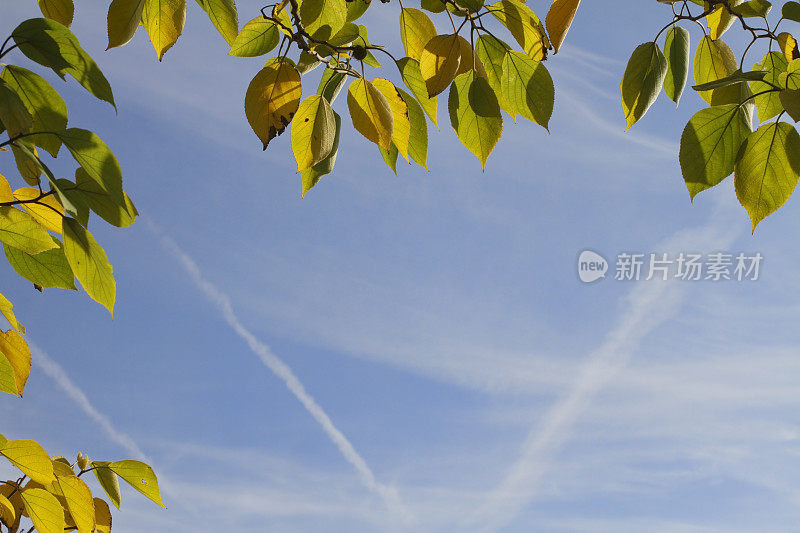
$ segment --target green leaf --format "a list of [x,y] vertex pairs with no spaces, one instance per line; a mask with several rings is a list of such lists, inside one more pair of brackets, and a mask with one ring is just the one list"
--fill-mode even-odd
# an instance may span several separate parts
[[664,83],[664,89],[667,96],[677,104],[678,104],[685,88],[688,77],[690,53],[690,35],[687,29],[678,26],[674,26],[667,32],[665,47],[665,56],[667,60],[668,68]]
[[768,0],[749,0],[735,7],[734,11],[744,17],[766,17],[769,13],[773,5]]
[[790,2],[785,2],[782,8],[782,16],[783,18],[797,22],[800,22],[800,3],[793,1],[788,1]]
[[22,101],[14,90],[5,81],[0,78],[0,122],[2,122],[11,138],[30,131],[33,123],[33,119]]
[[320,162],[328,156],[332,150],[335,134],[335,121],[332,109],[327,99],[319,95],[312,95],[302,102],[294,119],[291,131],[291,144],[298,166],[298,172],[305,170]]
[[[723,79],[733,74],[737,69],[736,59],[730,48],[721,40],[712,40],[709,36],[705,36],[699,43],[695,56],[693,68],[695,84],[699,86],[718,80]],[[698,93],[707,103],[712,104],[712,90],[702,90]]]
[[44,288],[76,289],[73,272],[66,259],[61,241],[53,238],[58,247],[36,254],[28,254],[7,245],[3,245],[6,258],[11,266],[20,276],[29,281]]
[[110,463],[106,461],[92,461],[91,464],[93,471],[101,487],[117,509],[119,509],[121,501],[121,496],[119,482],[117,475],[108,466]]
[[260,16],[258,16],[245,24],[232,43],[229,55],[243,57],[254,57],[266,54],[273,50],[277,46],[279,39],[279,31],[275,23]]
[[108,468],[110,469],[139,492],[159,505],[165,507],[162,501],[156,476],[151,467],[141,461],[128,460],[109,463]]
[[37,223],[31,215],[13,207],[0,207],[0,242],[8,245],[30,254],[35,254],[58,247],[43,226]]
[[186,15],[186,0],[146,0],[142,14],[142,23],[149,36],[160,62],[163,58],[164,54],[176,43],[183,31]]
[[301,172],[302,186],[302,197],[319,182],[322,177],[332,172],[337,156],[341,130],[341,118],[339,114],[334,111],[335,128],[334,141],[330,152],[327,157],[312,167]]
[[396,167],[399,153],[398,149],[393,142],[390,145],[388,150],[378,147],[380,152],[386,165],[392,170],[395,175],[397,175],[397,169]]
[[421,10],[410,8],[402,8],[400,15],[400,29],[401,39],[407,56],[419,60],[425,46],[437,33],[435,26],[428,16]]
[[0,359],[5,359],[10,365],[13,371],[13,390],[9,390],[4,387],[5,392],[9,392],[22,397],[31,369],[31,356],[29,347],[24,339],[17,331],[10,330],[6,332],[0,332]]
[[800,89],[800,59],[795,59],[788,63],[786,71],[779,75],[779,84],[789,90],[796,90]]
[[327,67],[321,78],[317,93],[327,99],[332,104],[338,96],[346,81],[346,76],[344,73],[335,71]]
[[21,52],[31,60],[51,69],[62,78],[67,74],[71,75],[94,96],[115,106],[112,90],[107,80],[93,59],[81,47],[78,40],[68,28],[50,19],[30,19],[21,23],[11,34]]
[[[12,65],[7,65],[0,76],[16,93],[22,101],[33,119],[31,131],[61,132],[66,128],[68,117],[66,103],[52,86],[40,76],[24,68]],[[55,158],[58,154],[61,142],[57,135],[36,135],[31,137],[35,145],[40,147],[48,152]]]
[[94,180],[109,196],[121,206],[126,205],[122,187],[122,174],[118,161],[107,145],[93,132],[77,128],[71,128],[58,135],[78,164],[85,170],[87,176]]
[[63,218],[64,250],[68,262],[75,275],[91,298],[107,308],[112,315],[115,299],[115,283],[112,268],[104,251],[96,241],[89,231],[72,218]]
[[47,485],[55,480],[52,461],[40,444],[32,440],[8,440],[0,449],[0,454],[8,459],[11,463],[34,481],[43,485]]
[[38,153],[31,140],[27,138],[20,138],[11,145],[12,153],[14,157],[16,166],[23,180],[30,185],[39,185],[42,171],[42,166],[38,157]]
[[76,172],[76,183],[63,189],[64,193],[76,207],[79,212],[87,210],[93,211],[110,224],[116,227],[127,227],[134,223],[138,213],[127,194],[123,192],[124,200],[124,206],[118,203],[91,178],[83,168],[79,168]]
[[346,18],[347,22],[352,22],[356,20],[362,16],[370,6],[371,0],[350,0],[346,2],[347,12]]
[[382,93],[369,81],[359,78],[352,82],[349,88],[347,101],[353,125],[363,136],[383,149],[388,150],[392,139],[393,121],[392,111],[388,102]]
[[411,129],[408,147],[408,153],[411,158],[420,165],[427,169],[428,137],[427,123],[423,109],[417,100],[410,94],[400,88],[397,89],[407,106]]
[[633,53],[627,65],[621,84],[621,100],[627,123],[626,131],[640,120],[656,100],[661,89],[667,72],[667,61],[657,44],[653,41],[639,45]]
[[788,63],[784,55],[778,52],[770,52],[764,58],[762,63],[758,63],[754,65],[753,70],[764,70],[768,72],[763,82],[757,81],[750,82],[751,91],[759,96],[753,97],[758,113],[759,122],[764,122],[776,116],[783,111],[779,96],[777,92],[763,92],[774,88],[769,84],[778,85],[780,74],[786,71]]
[[699,85],[693,86],[693,89],[700,91],[711,91],[715,89],[750,81],[762,81],[768,73],[767,71],[756,71],[744,72],[737,70],[730,75],[720,79]]
[[451,123],[459,139],[481,162],[484,169],[486,161],[500,137],[502,132],[502,118],[498,100],[485,78],[476,77],[474,70],[457,76],[449,92],[448,107]]
[[437,119],[437,100],[428,96],[427,90],[424,79],[420,71],[419,61],[406,57],[397,61],[397,65],[404,83],[420,103],[424,111],[430,118],[434,125],[438,128]]
[[142,20],[143,9],[147,0],[113,0],[110,5],[107,18],[108,36],[108,43],[107,50],[116,47],[125,45],[132,39]]
[[65,520],[63,508],[57,498],[45,490],[40,488],[28,488],[21,491],[21,497],[26,510],[38,533],[63,533],[65,526]]
[[238,23],[238,15],[236,6],[234,0],[202,0],[201,6],[207,14],[212,23],[229,45],[233,45],[239,32]]
[[345,0],[305,0],[300,6],[299,14],[307,33],[317,40],[327,40],[338,32],[344,25],[347,20],[347,8]]
[[[76,208],[63,193],[58,182],[51,171],[46,164],[41,161],[33,148],[28,148],[24,143],[18,143],[13,147],[15,158],[19,152],[30,162],[35,165],[38,172],[44,172],[53,190],[58,198],[66,213],[71,214],[76,212]],[[38,179],[33,184],[38,184]]]
[[782,106],[790,117],[797,123],[800,119],[800,90],[783,90],[778,93],[780,102]]
[[692,199],[700,192],[716,185],[733,172],[740,148],[750,132],[746,115],[740,106],[733,104],[702,109],[691,118],[684,130],[681,139],[679,158],[683,177]]
[[735,184],[737,197],[742,205],[749,213],[754,231],[759,222],[774,212],[786,202],[797,185],[800,172],[800,137],[794,127],[786,123],[778,122],[764,125],[748,137],[743,148],[743,152],[735,171]]
[[475,53],[478,59],[485,69],[487,79],[498,100],[500,107],[510,115],[516,121],[516,112],[505,100],[502,93],[503,67],[505,57],[510,49],[509,45],[499,39],[487,34],[483,34],[476,40],[475,47]]
[[546,58],[548,48],[550,44],[543,26],[540,20],[528,6],[517,0],[501,0],[489,6],[490,13],[506,27],[527,55],[533,59],[541,61]]
[[502,94],[503,98],[514,112],[547,129],[553,111],[555,91],[552,79],[549,73],[542,63],[531,59],[525,54],[515,51],[509,51],[505,56],[503,63]]

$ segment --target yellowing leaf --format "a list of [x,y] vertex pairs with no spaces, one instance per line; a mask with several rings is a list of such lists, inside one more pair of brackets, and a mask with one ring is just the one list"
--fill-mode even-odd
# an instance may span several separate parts
[[133,460],[126,460],[109,463],[107,467],[128,483],[135,489],[159,505],[165,507],[162,501],[156,476],[151,467],[142,462]]
[[72,0],[38,0],[39,7],[43,15],[48,18],[54,20],[67,27],[71,25],[74,15],[74,6]]
[[134,223],[138,212],[127,194],[123,192],[124,205],[121,205],[116,201],[93,180],[88,175],[83,168],[78,168],[76,172],[76,183],[63,187],[63,192],[79,211],[84,209],[93,211],[110,224],[116,227],[127,227]]
[[89,231],[72,218],[64,217],[62,226],[64,237],[64,250],[67,260],[75,275],[91,298],[107,308],[112,314],[115,300],[115,283],[112,268],[104,251],[96,241]]
[[0,202],[13,202],[15,199],[11,187],[6,178],[0,175]]
[[107,145],[93,132],[77,128],[71,128],[58,135],[88,176],[92,179],[120,205],[125,205],[125,200],[122,185],[122,174],[118,161]]
[[437,100],[428,96],[426,85],[424,80],[420,71],[419,62],[415,59],[406,57],[397,61],[397,65],[402,77],[403,81],[419,102],[425,112],[430,118],[434,125],[437,125]]
[[0,332],[0,356],[4,356],[11,366],[14,372],[16,391],[17,395],[22,396],[31,368],[31,357],[30,350],[26,342],[19,333],[13,330],[5,332]]
[[796,59],[800,58],[800,53],[798,50],[798,44],[795,38],[789,32],[782,32],[777,37],[780,48],[787,60],[791,62]]
[[112,470],[108,468],[109,462],[101,461],[92,461],[91,464],[94,473],[101,487],[107,495],[116,508],[119,509],[121,501],[120,487],[117,475]]
[[742,205],[748,212],[751,218],[753,231],[760,222],[779,208],[788,200],[797,185],[800,172],[800,137],[794,127],[784,122],[773,122],[762,126],[747,138],[735,171],[735,185],[737,197]]
[[110,533],[112,525],[112,516],[107,503],[103,500],[99,498],[94,498],[95,515],[96,529],[98,533]]
[[[721,40],[712,40],[709,36],[705,36],[699,43],[695,56],[693,69],[695,85],[700,85],[719,80],[733,74],[737,68],[735,56],[729,47]],[[707,103],[712,104],[713,89],[697,92]]]
[[6,258],[14,270],[22,277],[43,288],[76,289],[74,282],[74,275],[66,259],[61,242],[54,238],[57,247],[32,255],[3,244]]
[[30,254],[34,254],[57,247],[43,226],[37,223],[32,216],[18,209],[10,207],[0,207],[0,242],[18,249]]
[[56,497],[45,490],[40,488],[27,488],[22,490],[21,497],[24,503],[27,514],[31,519],[38,533],[63,533],[65,526],[64,512],[61,505]]
[[132,39],[142,20],[143,9],[147,0],[113,0],[109,8],[107,20],[108,34],[108,45],[107,49],[125,45]]
[[554,53],[558,52],[562,45],[579,7],[581,0],[554,0],[546,18],[546,24],[550,39],[554,48]]
[[529,7],[517,0],[500,0],[489,7],[492,14],[506,27],[528,56],[540,61],[546,58],[548,48],[550,44],[541,22]]
[[52,462],[46,451],[42,448],[40,444],[32,440],[8,440],[0,449],[0,455],[4,456],[16,467],[34,481],[43,485],[47,485],[55,480]]
[[423,109],[417,100],[410,94],[398,88],[399,93],[406,104],[408,108],[408,114],[411,128],[409,142],[408,153],[411,158],[420,165],[427,170],[428,134],[427,123]]
[[302,102],[293,121],[291,132],[291,144],[298,166],[298,172],[302,172],[326,158],[330,153],[333,147],[335,134],[335,121],[332,109],[327,99],[319,95],[312,95]]
[[484,169],[486,161],[500,138],[502,131],[502,117],[498,101],[486,79],[475,75],[472,70],[456,78],[449,92],[448,108],[452,125],[459,139],[481,162]]
[[409,144],[411,132],[411,126],[408,109],[408,106],[394,84],[385,79],[378,78],[371,81],[386,99],[391,109],[393,118],[392,141],[398,149],[399,154],[403,156],[408,162],[409,158]]
[[55,495],[63,497],[71,521],[75,526],[79,533],[93,533],[95,526],[95,510],[93,498],[89,487],[80,478],[75,477],[73,472],[73,476],[67,476],[59,477],[53,485]]
[[459,67],[456,73],[457,76],[471,70],[475,69],[479,76],[486,78],[487,74],[483,65],[479,59],[475,55],[472,45],[463,37],[459,36],[460,56],[460,60]]
[[212,23],[229,45],[233,44],[239,32],[238,23],[238,14],[234,0],[202,0],[201,5],[208,15]]
[[345,23],[347,18],[347,8],[345,0],[305,0],[300,5],[299,14],[306,31],[313,37],[318,40],[327,40],[341,30]]
[[[35,220],[49,231],[57,233],[61,233],[61,220],[64,215],[64,209],[54,196],[50,195],[40,199],[35,203],[26,203],[21,205]],[[16,199],[22,201],[28,201],[36,199],[40,197],[40,191],[37,189],[26,187],[13,192]]]
[[17,94],[15,90],[7,84],[4,80],[0,78],[0,122],[8,131],[9,136],[13,138],[30,131],[33,123],[33,119],[23,102]]
[[[716,40],[720,38],[732,25],[736,19],[727,8],[726,6],[720,4],[713,12],[706,17],[707,22],[711,39]],[[745,0],[729,0],[729,4],[734,7]]]
[[142,14],[142,23],[149,36],[160,62],[164,55],[176,42],[182,33],[186,16],[186,0],[146,0]]
[[381,92],[370,82],[362,78],[360,78],[351,83],[349,88],[347,102],[353,124],[356,130],[369,140],[385,150],[389,151],[394,123],[391,107]]
[[400,26],[401,38],[407,56],[419,60],[425,45],[438,34],[433,23],[425,13],[417,9],[411,8],[402,8],[400,15]]
[[281,134],[291,121],[299,106],[301,94],[301,87],[300,74],[290,61],[284,59],[269,64],[265,67],[254,77],[249,86],[245,98],[245,112],[252,129],[261,140],[265,149],[274,137]]
[[443,92],[452,82],[459,68],[461,56],[461,47],[458,35],[439,35],[431,39],[425,46],[420,56],[420,72],[426,84],[428,96],[433,97]]

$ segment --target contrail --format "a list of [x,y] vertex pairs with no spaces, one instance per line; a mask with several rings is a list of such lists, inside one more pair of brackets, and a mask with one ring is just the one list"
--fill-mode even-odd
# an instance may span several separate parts
[[[548,466],[569,437],[576,422],[589,405],[598,391],[626,366],[641,342],[649,333],[678,313],[686,293],[681,282],[669,281],[654,280],[639,283],[628,295],[626,310],[599,348],[589,355],[576,380],[566,393],[546,414],[541,423],[531,429],[521,448],[521,455],[498,486],[490,493],[486,501],[471,518],[471,524],[493,532],[509,523],[535,498],[542,477]],[[738,232],[731,230],[739,226],[721,212],[724,208],[717,206],[709,224],[701,228],[680,232],[659,246],[654,252],[691,251],[731,246]]]
[[158,237],[162,246],[178,259],[198,289],[219,309],[228,325],[247,343],[254,354],[279,378],[319,424],[344,457],[356,470],[362,483],[371,491],[377,493],[384,501],[389,509],[401,517],[406,516],[396,490],[377,481],[374,474],[365,461],[341,431],[337,428],[324,410],[320,407],[287,365],[241,323],[234,311],[229,297],[204,278],[198,266],[191,257],[182,250],[173,239],[167,236],[149,219],[145,219],[149,227]]
[[33,363],[39,367],[83,410],[85,414],[101,427],[110,440],[118,444],[136,458],[149,464],[152,463],[131,437],[115,428],[108,417],[101,413],[94,407],[85,394],[69,377],[61,366],[51,358],[41,349],[28,339],[28,344],[30,348]]

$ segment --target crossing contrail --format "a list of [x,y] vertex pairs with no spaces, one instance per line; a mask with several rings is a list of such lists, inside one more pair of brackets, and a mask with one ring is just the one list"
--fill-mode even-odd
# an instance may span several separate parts
[[268,368],[278,377],[318,423],[343,456],[355,469],[365,487],[380,496],[391,511],[402,517],[407,515],[403,509],[396,489],[378,482],[369,466],[346,437],[334,424],[328,415],[307,391],[288,365],[272,352],[271,348],[262,342],[245,327],[235,314],[229,297],[210,282],[205,279],[195,261],[178,246],[176,242],[166,235],[150,220],[146,219],[148,226],[159,238],[160,244],[180,262],[194,284],[221,312],[226,323],[234,330],[237,335],[247,343],[251,350],[261,361]]

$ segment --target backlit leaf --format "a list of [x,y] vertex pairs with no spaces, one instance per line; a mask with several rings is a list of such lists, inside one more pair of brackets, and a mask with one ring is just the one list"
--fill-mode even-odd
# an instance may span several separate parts
[[[428,96],[433,97],[441,93],[452,83],[459,68],[461,55],[458,35],[439,35],[431,39],[425,46],[421,54],[419,63],[421,75],[425,81]],[[388,149],[388,145],[384,148]]]
[[162,501],[156,476],[151,467],[142,462],[133,460],[126,460],[109,463],[108,467],[121,478],[128,483],[135,489],[159,505],[165,507]]
[[509,51],[505,56],[503,63],[502,94],[505,101],[514,112],[547,129],[553,110],[555,94],[553,81],[548,71],[541,62],[531,59],[523,53],[515,51]]
[[389,149],[392,137],[393,125],[393,117],[391,108],[388,102],[381,92],[370,82],[361,77],[350,84],[347,102],[353,124],[356,130],[369,140],[385,150]]
[[142,14],[142,23],[149,36],[160,62],[164,55],[177,41],[183,31],[186,15],[186,0],[146,0]]
[[417,9],[409,8],[402,8],[400,15],[400,30],[401,38],[407,56],[419,60],[425,45],[438,34],[433,23],[425,13]]
[[64,250],[67,260],[75,275],[91,298],[104,306],[113,314],[116,288],[112,268],[104,251],[96,241],[89,231],[72,218],[63,218]]
[[57,247],[43,226],[37,223],[32,216],[18,209],[10,207],[0,207],[0,242],[18,249],[30,254],[35,254]]
[[302,102],[294,119],[291,131],[291,144],[298,166],[298,172],[305,170],[320,162],[331,153],[335,135],[335,121],[332,109],[327,99],[319,95],[312,95]]
[[546,18],[546,25],[554,50],[554,54],[558,52],[565,38],[579,7],[581,0],[554,0]]
[[113,0],[110,5],[107,18],[108,38],[108,44],[107,49],[125,45],[132,39],[142,20],[143,9],[147,0]]
[[668,67],[664,83],[664,89],[667,96],[677,104],[679,102],[684,90],[688,79],[690,52],[690,34],[687,30],[679,26],[673,26],[667,33],[664,51]]
[[279,31],[274,22],[266,19],[262,16],[258,16],[245,24],[232,43],[229,55],[243,57],[254,57],[267,54],[277,46],[279,39]]
[[27,514],[31,519],[38,533],[63,533],[65,526],[64,512],[62,507],[56,497],[45,490],[40,488],[26,488],[21,491],[21,498],[24,503]]
[[639,45],[633,53],[627,65],[621,84],[621,98],[628,129],[641,119],[656,100],[663,85],[667,70],[667,61],[657,44],[652,42]]
[[266,66],[254,77],[249,86],[245,98],[245,112],[252,129],[261,140],[265,149],[274,137],[281,134],[292,120],[299,106],[301,94],[301,87],[300,74],[295,66],[289,60],[281,60]]
[[448,107],[451,123],[459,139],[481,162],[483,169],[489,156],[500,137],[502,132],[502,119],[499,104],[487,80],[470,71],[457,77],[450,90],[448,101]]
[[32,440],[8,440],[0,449],[0,455],[4,456],[17,468],[34,481],[43,485],[47,485],[55,480],[52,462],[46,451],[42,448],[40,444]]

